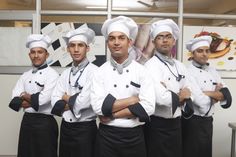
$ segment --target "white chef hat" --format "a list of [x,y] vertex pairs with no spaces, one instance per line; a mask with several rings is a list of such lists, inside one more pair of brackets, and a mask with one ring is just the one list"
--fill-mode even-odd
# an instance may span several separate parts
[[151,38],[154,40],[157,35],[162,32],[168,32],[172,34],[175,40],[177,40],[179,36],[179,28],[177,24],[171,19],[163,19],[165,20],[160,20],[155,22],[151,25],[150,34]]
[[193,39],[186,43],[186,44],[187,51],[188,49],[191,53],[192,52],[198,48],[204,46],[208,46],[209,48],[212,40],[212,37],[210,36],[201,36],[199,37],[193,38]]
[[76,29],[68,32],[63,38],[65,40],[66,44],[67,44],[74,41],[81,41],[85,43],[86,45],[90,45],[89,44],[94,42],[95,34],[95,33],[92,29],[88,28],[87,24],[86,23],[82,25]]
[[104,37],[107,39],[109,34],[114,31],[122,32],[123,33],[130,39],[134,41],[137,35],[138,31],[138,27],[134,20],[128,17],[122,16],[118,16],[118,17],[111,19],[107,19],[104,23],[101,29],[101,31]]
[[45,49],[46,49],[50,46],[52,42],[51,38],[47,35],[37,34],[32,34],[28,36],[26,44],[26,47],[30,49],[33,48],[37,47],[41,47]]

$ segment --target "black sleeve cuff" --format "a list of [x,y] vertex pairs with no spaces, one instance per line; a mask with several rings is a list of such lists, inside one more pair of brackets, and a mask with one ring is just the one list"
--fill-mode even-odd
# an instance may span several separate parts
[[186,100],[185,99],[186,104],[183,110],[182,111],[182,116],[186,118],[190,118],[194,113],[193,103],[191,99],[190,98]]
[[71,96],[70,97],[68,103],[70,109],[73,114],[74,114],[73,109],[73,108],[75,104],[76,99],[79,94],[80,93],[77,93]]
[[137,103],[134,105],[132,105],[128,107],[128,108],[133,115],[137,117],[138,117],[140,122],[149,122],[150,119],[148,115],[144,109],[141,104]]
[[64,111],[64,110],[66,103],[64,100],[60,100],[58,101],[57,101],[52,109],[51,113],[58,116],[62,116],[62,114]]
[[112,108],[114,103],[116,99],[115,97],[110,94],[108,94],[104,100],[103,105],[102,103],[102,108],[101,109],[104,116],[111,117],[112,115]]
[[23,101],[20,97],[14,97],[9,104],[9,107],[15,111],[18,112],[20,110],[21,106],[21,105]]
[[180,105],[179,100],[179,96],[175,93],[171,91],[169,92],[171,92],[172,100],[172,114],[174,115],[175,112],[178,106],[179,108]]
[[232,97],[230,91],[229,92],[228,88],[221,88],[220,91],[224,96],[225,101],[226,99],[226,104],[222,105],[220,106],[225,109],[230,107],[232,103]]
[[31,95],[31,107],[36,111],[40,110],[39,109],[39,96],[40,92],[36,93]]

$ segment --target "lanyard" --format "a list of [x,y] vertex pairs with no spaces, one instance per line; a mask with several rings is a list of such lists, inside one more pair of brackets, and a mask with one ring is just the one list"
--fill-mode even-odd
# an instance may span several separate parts
[[80,86],[78,82],[80,78],[82,75],[82,74],[89,63],[89,61],[85,66],[80,72],[80,73],[75,82],[74,86],[72,85],[71,84],[71,77],[72,69],[70,70],[69,77],[69,85],[71,85],[73,87],[77,88],[78,86],[79,90],[80,90],[84,87]]
[[178,70],[176,66],[177,65],[174,65],[176,69],[177,73],[177,75],[174,74],[174,73],[170,68],[167,63],[162,60],[159,56],[155,55],[165,66],[167,66],[168,69],[171,73],[176,79],[178,82],[186,76],[179,74]]

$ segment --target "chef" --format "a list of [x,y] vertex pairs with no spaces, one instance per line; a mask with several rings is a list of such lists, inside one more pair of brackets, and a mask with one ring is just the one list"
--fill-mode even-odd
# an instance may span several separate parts
[[63,37],[67,44],[67,51],[69,52],[72,59],[73,60],[72,67],[66,69],[61,75],[52,94],[52,100],[53,108],[52,113],[63,117],[62,121],[61,126],[60,134],[59,157],[92,157],[94,152],[94,147],[95,139],[97,131],[96,118],[96,114],[94,113],[90,104],[90,89],[91,81],[94,71],[98,68],[94,64],[90,63],[86,56],[90,49],[90,44],[94,41],[95,33],[92,29],[88,28],[87,24],[83,24],[78,28],[69,32]]
[[[192,103],[190,82],[189,82],[186,68],[182,63],[172,57],[171,53],[173,48],[174,47],[179,36],[179,29],[177,25],[173,20],[169,19],[161,20],[155,22],[151,25],[150,36],[152,40],[155,47],[154,55],[151,59],[147,61],[145,65],[148,70],[151,74],[155,86],[156,100],[156,106],[155,113],[151,117],[151,121],[145,126],[147,148],[148,152],[148,157],[182,157],[181,118],[181,108],[186,116],[190,116],[192,112]],[[164,89],[157,86],[160,82],[164,88]]]
[[212,36],[201,36],[193,39],[186,43],[186,47],[192,54],[192,64],[189,65],[188,70],[192,77],[193,92],[194,98],[193,105],[194,103],[194,115],[190,118],[186,119],[184,118],[182,119],[183,133],[183,156],[186,157],[192,156],[190,157],[212,157],[212,145],[213,123],[213,117],[215,105],[220,104],[224,108],[230,107],[232,100],[230,92],[218,73],[213,67],[209,66],[208,61],[207,63],[210,53],[211,53],[209,48],[212,40]]
[[123,16],[119,16],[115,18],[106,20],[103,25],[101,31],[106,40],[111,55],[110,60],[105,63],[96,71],[92,81],[91,92],[91,103],[94,110],[100,117],[99,131],[97,145],[99,152],[96,153],[100,157],[125,157],[130,156],[141,157],[145,157],[146,153],[144,137],[142,126],[145,122],[149,121],[149,116],[154,112],[155,102],[153,83],[146,70],[143,66],[132,59],[129,55],[128,50],[137,35],[138,27],[136,23],[131,18]]
[[51,103],[51,94],[56,83],[58,76],[57,72],[47,65],[46,59],[48,58],[49,54],[46,49],[51,45],[51,40],[48,35],[37,34],[33,34],[28,36],[26,44],[26,47],[29,48],[29,57],[32,63],[32,68],[28,71],[23,73],[17,82],[13,90],[12,95],[12,99],[9,105],[9,107],[18,112],[23,107],[24,115],[21,124],[18,147],[18,157],[57,157],[57,148],[58,126],[56,121],[51,113],[52,108]]

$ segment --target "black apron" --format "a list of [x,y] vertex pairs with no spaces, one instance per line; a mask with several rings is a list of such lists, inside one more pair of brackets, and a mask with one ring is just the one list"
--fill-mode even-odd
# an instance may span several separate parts
[[58,126],[56,121],[53,116],[39,113],[29,113],[25,112],[21,123],[18,148],[18,153],[17,157],[57,157],[57,144],[58,130]]
[[124,128],[105,125],[100,123],[99,127],[99,131],[97,139],[96,150],[97,157],[146,157],[146,153],[144,137],[142,126],[138,126],[133,128]]
[[97,128],[96,121],[80,122],[71,123],[67,122],[63,119],[61,125],[59,154],[59,157],[93,157],[94,155],[94,149],[97,131]]
[[181,120],[178,116],[178,118],[170,119],[160,118],[162,117],[151,116],[151,121],[145,125],[145,133],[146,145],[148,157],[182,157],[182,146],[181,127]]
[[183,140],[183,157],[212,157],[212,143],[213,123],[213,118],[211,117],[204,117],[193,115],[190,119],[186,119],[182,118],[182,128],[183,136],[182,134]]

